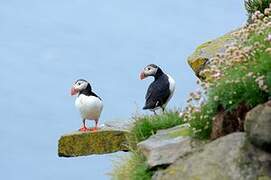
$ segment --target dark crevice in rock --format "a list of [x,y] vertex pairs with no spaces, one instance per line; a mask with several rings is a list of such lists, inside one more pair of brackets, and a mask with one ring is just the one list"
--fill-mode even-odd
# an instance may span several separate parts
[[211,139],[213,140],[231,133],[236,132],[243,132],[244,130],[244,123],[246,114],[250,109],[248,106],[243,103],[242,103],[235,109],[230,111],[226,111],[221,105],[218,109],[218,113],[214,118],[213,124],[212,127]]

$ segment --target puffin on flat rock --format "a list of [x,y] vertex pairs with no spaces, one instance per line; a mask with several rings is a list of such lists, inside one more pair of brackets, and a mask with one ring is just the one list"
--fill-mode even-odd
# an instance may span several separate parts
[[[103,104],[101,98],[95,94],[92,90],[90,83],[83,79],[78,79],[73,85],[71,89],[71,94],[72,96],[77,95],[75,102],[75,107],[79,110],[81,117],[83,121],[83,127],[78,130],[80,131],[97,130],[98,126],[98,122],[102,111],[103,109]],[[94,120],[95,122],[95,127],[93,128],[87,128],[86,125],[86,120]]]
[[167,104],[173,95],[173,94],[175,90],[175,82],[173,78],[169,75],[164,73],[161,68],[154,64],[149,64],[151,65],[146,66],[140,74],[140,79],[142,80],[149,76],[153,76],[154,80],[150,85],[148,89],[146,94],[145,99],[146,100],[145,105],[143,108],[145,110],[147,109],[153,111],[155,115],[156,114],[155,110],[161,109],[164,111]]

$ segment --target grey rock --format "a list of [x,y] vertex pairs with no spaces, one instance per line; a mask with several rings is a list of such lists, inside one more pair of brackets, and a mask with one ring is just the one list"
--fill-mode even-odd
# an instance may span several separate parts
[[108,121],[107,123],[106,121],[103,127],[103,129],[112,129],[124,131],[128,131],[129,132],[133,125],[133,122],[129,121]]
[[225,47],[234,43],[238,41],[238,37],[237,39],[233,34],[233,33],[238,31],[241,29],[238,29],[234,31],[226,34],[214,40],[209,41],[200,45],[196,49],[193,53],[193,54],[188,57],[188,62],[192,69],[195,73],[200,79],[204,79],[210,81],[213,79],[209,79],[208,74],[201,74],[202,71],[207,68],[210,61],[210,60],[218,54],[220,53],[224,53],[226,49]]
[[245,130],[251,142],[251,143],[260,148],[269,152],[271,152],[271,108],[270,103],[265,103],[267,104],[259,105],[253,109],[248,113],[247,114],[245,124]]
[[250,144],[246,137],[246,133],[234,133],[218,139],[210,143],[205,145],[201,151],[196,151],[193,153],[178,160],[167,168],[168,169],[157,171],[152,178],[154,180],[216,180],[244,180],[271,179],[271,154],[263,151]]
[[201,145],[201,141],[192,139],[191,137],[187,136],[190,132],[190,130],[186,127],[182,126],[179,126],[165,130],[158,131],[157,133],[146,140],[141,142],[137,145],[139,150],[144,154],[147,159],[147,162],[150,168],[153,168],[157,166],[167,165],[171,164],[177,160],[179,158],[186,155],[196,149],[195,147],[197,147]]

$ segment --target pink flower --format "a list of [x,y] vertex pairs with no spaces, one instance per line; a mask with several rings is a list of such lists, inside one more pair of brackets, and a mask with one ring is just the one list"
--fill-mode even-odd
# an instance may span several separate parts
[[269,34],[267,38],[268,41],[271,41],[271,34]]

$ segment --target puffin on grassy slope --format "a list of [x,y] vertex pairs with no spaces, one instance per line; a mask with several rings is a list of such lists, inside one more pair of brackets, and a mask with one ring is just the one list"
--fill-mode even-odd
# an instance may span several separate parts
[[153,111],[155,115],[156,114],[156,110],[160,108],[164,111],[167,104],[173,95],[173,94],[175,90],[175,82],[173,78],[169,75],[164,73],[161,68],[154,64],[149,64],[151,65],[146,66],[140,74],[140,79],[142,80],[149,76],[153,76],[154,80],[150,85],[148,89],[146,94],[145,99],[146,100],[145,105],[143,108],[145,110],[147,109]]
[[[103,108],[103,104],[101,98],[95,94],[92,90],[90,83],[83,79],[78,79],[73,85],[71,89],[71,94],[72,96],[77,95],[75,102],[75,107],[79,110],[81,117],[83,121],[83,127],[78,130],[80,131],[97,130],[98,126],[98,122]],[[85,120],[94,120],[95,122],[95,127],[93,128],[88,128],[87,129]]]

